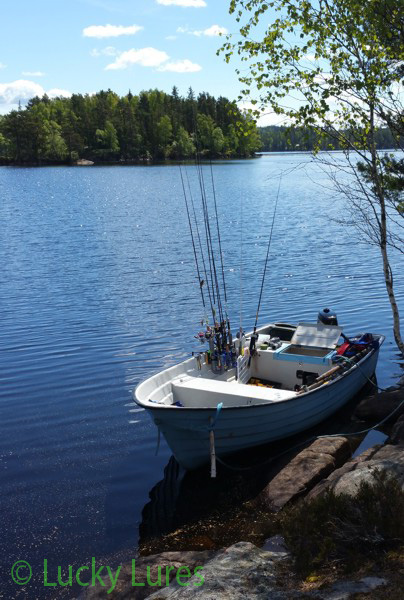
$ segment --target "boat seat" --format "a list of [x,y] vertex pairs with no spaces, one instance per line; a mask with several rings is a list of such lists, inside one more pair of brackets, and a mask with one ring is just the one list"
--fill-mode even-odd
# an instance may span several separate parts
[[195,377],[177,381],[172,383],[173,403],[179,402],[182,406],[189,407],[216,407],[219,402],[223,402],[223,406],[231,406],[250,405],[282,401],[297,396],[294,391],[255,386],[239,383],[235,381],[230,382],[222,381],[200,377]]

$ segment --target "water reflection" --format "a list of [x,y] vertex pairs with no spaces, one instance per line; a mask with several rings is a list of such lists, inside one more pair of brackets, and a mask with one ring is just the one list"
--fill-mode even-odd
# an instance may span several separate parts
[[[145,555],[167,550],[197,549],[223,547],[225,539],[228,544],[239,541],[240,532],[235,522],[248,518],[245,508],[261,491],[270,479],[276,475],[284,466],[316,436],[359,432],[373,425],[356,420],[354,415],[355,409],[365,396],[373,392],[374,388],[369,383],[353,400],[327,420],[313,428],[291,438],[233,454],[224,460],[226,466],[219,463],[217,479],[211,479],[209,465],[186,473],[172,456],[164,468],[164,478],[155,485],[149,493],[150,501],[144,506],[139,531],[139,551]],[[372,432],[349,436],[352,454],[356,455],[376,443],[383,443],[386,435]],[[260,535],[254,530],[253,536]]]

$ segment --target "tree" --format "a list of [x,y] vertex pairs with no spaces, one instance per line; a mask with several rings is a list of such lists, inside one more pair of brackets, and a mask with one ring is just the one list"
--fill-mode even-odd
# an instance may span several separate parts
[[106,122],[105,129],[101,130],[102,129],[96,129],[96,136],[99,147],[99,153],[102,157],[109,158],[113,158],[119,150],[119,144],[116,130],[114,126],[111,122],[107,120]]
[[181,126],[175,139],[171,147],[170,155],[174,158],[188,158],[194,156],[195,152],[195,147],[193,142],[190,136],[186,130]]
[[19,163],[70,162],[80,157],[91,159],[122,160],[157,159],[171,156],[175,158],[194,156],[196,142],[200,153],[212,156],[246,156],[254,153],[258,144],[251,143],[258,135],[255,123],[250,119],[246,129],[247,120],[235,103],[221,97],[217,99],[205,93],[200,95],[199,100],[204,113],[199,115],[203,140],[196,135],[198,108],[198,101],[190,87],[187,98],[180,97],[177,88],[173,87],[171,95],[156,89],[142,92],[137,96],[130,93],[121,98],[109,89],[93,95],[74,94],[69,98],[35,97],[28,102],[26,107],[0,117],[0,150],[2,160]]
[[[275,113],[285,116],[291,126],[301,126],[313,130],[317,137],[317,151],[326,135],[331,136],[345,153],[351,181],[345,186],[346,168],[341,171],[342,176],[335,179],[339,190],[350,200],[354,221],[365,238],[380,248],[386,287],[393,314],[394,336],[399,349],[404,355],[404,344],[401,336],[399,314],[393,286],[393,276],[389,257],[391,251],[403,252],[401,199],[391,187],[391,176],[401,177],[394,157],[380,155],[376,148],[377,131],[382,127],[389,127],[397,149],[402,149],[402,108],[400,90],[404,59],[403,26],[399,3],[388,0],[313,0],[231,0],[230,12],[235,13],[240,26],[241,40],[233,44],[230,35],[222,49],[228,62],[235,52],[248,67],[242,71],[238,70],[239,78],[244,85],[243,95],[264,106],[270,105]],[[271,22],[262,35],[263,19]]]
[[170,140],[171,142],[173,128],[170,119],[167,115],[163,115],[160,119],[157,124],[157,141],[160,153],[164,158],[168,153]]
[[0,159],[3,158],[8,158],[9,152],[9,143],[6,137],[1,133],[0,134]]
[[46,127],[46,134],[44,146],[44,152],[43,157],[49,160],[61,161],[67,158],[68,154],[68,149],[66,144],[61,134],[61,127],[54,121],[48,121]]

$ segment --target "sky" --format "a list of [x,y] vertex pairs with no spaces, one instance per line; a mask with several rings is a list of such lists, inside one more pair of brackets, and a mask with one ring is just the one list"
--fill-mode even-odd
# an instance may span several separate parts
[[175,84],[182,96],[186,95],[190,86],[197,94],[205,91],[217,97],[221,95],[236,100],[241,90],[235,71],[236,64],[226,64],[222,55],[217,57],[216,52],[225,40],[218,34],[237,33],[237,24],[234,16],[228,14],[230,0],[36,0],[1,0],[0,41],[0,114],[4,114],[17,107],[19,100],[23,106],[31,97],[45,93],[52,97],[74,93],[93,93],[110,88],[120,95],[156,88],[170,93]]

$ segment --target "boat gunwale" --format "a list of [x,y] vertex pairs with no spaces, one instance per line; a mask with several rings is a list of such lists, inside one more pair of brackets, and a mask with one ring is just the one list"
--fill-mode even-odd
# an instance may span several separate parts
[[[260,408],[271,405],[295,401],[308,395],[314,395],[318,392],[323,391],[326,384],[327,388],[341,381],[355,369],[368,360],[377,352],[379,352],[380,348],[385,340],[385,336],[381,334],[371,334],[377,336],[378,348],[373,347],[370,351],[357,362],[348,369],[329,382],[325,381],[322,385],[313,390],[308,390],[290,398],[285,398],[275,401],[270,401],[257,404],[230,406],[223,406],[221,410],[227,411],[245,409]],[[137,389],[144,383],[163,371],[158,371],[153,375],[139,383],[133,391],[133,396],[134,400],[138,405],[146,410],[154,411],[163,409],[168,410],[178,409],[182,412],[191,411],[216,411],[217,407],[181,407],[170,405],[149,402],[146,406],[145,401],[137,400],[136,393]],[[187,362],[194,357],[191,357],[170,367],[171,368]]]

